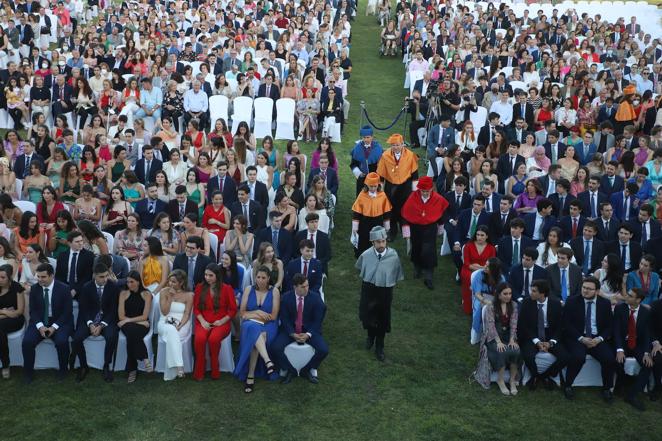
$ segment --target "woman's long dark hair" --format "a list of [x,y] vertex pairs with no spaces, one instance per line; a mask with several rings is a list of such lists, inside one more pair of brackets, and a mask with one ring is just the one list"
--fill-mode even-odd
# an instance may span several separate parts
[[25,239],[29,239],[38,235],[39,233],[39,226],[37,221],[35,226],[31,231],[29,228],[29,223],[32,218],[38,216],[33,212],[27,211],[22,214],[20,222],[19,231],[19,235]]
[[237,262],[236,255],[233,250],[226,250],[223,254],[227,254],[230,259],[230,264],[229,269],[227,269],[221,265],[221,272],[223,277],[223,281],[231,285],[234,290],[240,288],[239,281],[239,274]]
[[[138,291],[137,289],[138,294],[140,294],[147,289],[143,286],[142,279],[139,272],[135,270],[133,270],[128,273],[127,278],[128,279],[130,278],[138,282],[139,286]],[[129,290],[128,285],[125,284],[125,289],[129,291],[130,293],[133,292]]]
[[220,307],[220,293],[222,286],[222,275],[221,266],[215,263],[209,263],[205,269],[205,271],[210,271],[214,273],[216,277],[216,281],[213,285],[209,285],[205,280],[202,284],[203,288],[200,296],[198,308],[202,310],[206,309],[206,304],[207,298],[211,293],[214,312],[217,312]]
[[49,263],[48,259],[47,258],[44,253],[44,251],[40,245],[38,244],[29,244],[28,247],[34,249],[32,250],[36,253],[38,257],[38,261],[42,263]]
[[45,219],[49,218],[48,214],[47,205],[43,197],[43,191],[48,190],[52,195],[54,202],[58,201],[57,193],[53,186],[51,185],[46,185],[42,190],[41,210],[42,218]]
[[623,278],[624,272],[622,267],[620,258],[616,253],[610,253],[606,255],[608,265],[605,277],[605,281],[607,285],[614,292],[620,292],[622,289]]
[[74,220],[70,212],[66,210],[62,210],[57,213],[55,227],[56,231],[61,231],[60,227],[57,224],[57,219],[63,219],[67,222],[67,226],[66,226],[64,231],[67,233],[77,228]]
[[16,258],[16,256],[9,242],[4,236],[0,236],[0,245],[4,250],[4,257],[7,258]]
[[104,238],[104,236],[95,224],[88,220],[80,220],[78,223],[78,228],[85,237],[90,243],[99,238]]
[[[495,318],[495,324],[500,324],[503,316],[501,305],[501,300],[499,299],[499,295],[503,290],[508,289],[512,289],[508,282],[501,282],[497,284],[494,290],[493,306]],[[513,309],[513,304],[512,300],[506,304],[506,313],[508,318],[512,317]]]
[[502,267],[501,263],[499,259],[494,257],[487,260],[488,273],[483,272],[483,283],[488,286],[490,290],[490,294],[494,292],[497,285],[501,282],[502,272]]

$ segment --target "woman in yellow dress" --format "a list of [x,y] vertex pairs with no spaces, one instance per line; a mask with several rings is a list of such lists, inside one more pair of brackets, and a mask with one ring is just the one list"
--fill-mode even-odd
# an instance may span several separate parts
[[167,277],[169,270],[169,264],[167,258],[163,252],[161,243],[159,239],[155,237],[146,237],[143,247],[143,257],[139,264],[138,270],[141,275],[143,281],[143,285],[153,294],[159,293],[161,289],[165,287],[167,283]]

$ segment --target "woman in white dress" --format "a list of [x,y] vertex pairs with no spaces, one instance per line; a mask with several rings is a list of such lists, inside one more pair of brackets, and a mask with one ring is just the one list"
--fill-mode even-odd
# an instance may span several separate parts
[[159,301],[161,313],[161,317],[158,324],[159,338],[165,341],[165,359],[164,380],[169,381],[177,377],[184,378],[184,367],[182,342],[188,338],[191,332],[191,315],[193,300],[193,293],[184,289],[187,283],[187,276],[184,271],[179,269],[171,272],[168,277],[168,286],[161,291]]
[[625,281],[626,277],[621,265],[621,258],[616,254],[610,253],[602,258],[601,268],[595,271],[594,275],[600,282],[600,288],[598,295],[605,298],[615,305],[623,300],[625,295],[626,285]]
[[170,160],[164,163],[163,164],[162,169],[166,175],[170,184],[174,186],[185,184],[186,180],[187,165],[182,161],[180,151],[175,149],[170,151]]
[[274,173],[273,168],[269,164],[269,159],[268,155],[264,150],[258,153],[256,158],[257,180],[265,185],[268,190],[272,188]]
[[55,259],[50,259],[46,257],[42,248],[39,244],[31,244],[27,246],[26,251],[22,260],[22,269],[19,283],[27,290],[30,290],[31,286],[37,283],[36,272],[36,268],[42,263],[49,263],[55,268]]
[[307,229],[307,225],[306,218],[308,214],[315,213],[319,216],[318,230],[328,234],[330,220],[326,212],[324,205],[316,195],[311,193],[306,197],[304,206],[300,211],[298,215],[298,227],[299,231]]
[[[557,253],[560,248],[565,248],[572,249],[568,244],[561,241],[562,231],[559,227],[552,227],[549,232],[546,241],[542,242],[536,247],[539,255],[536,264],[546,269],[550,265],[557,263],[558,260]],[[577,263],[574,255],[571,259],[571,263]]]

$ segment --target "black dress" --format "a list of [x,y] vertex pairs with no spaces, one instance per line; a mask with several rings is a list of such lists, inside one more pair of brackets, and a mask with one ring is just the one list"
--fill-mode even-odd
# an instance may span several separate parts
[[[24,316],[22,315],[18,317],[8,318],[0,318],[0,360],[2,363],[3,368],[8,368],[10,363],[9,357],[8,338],[8,334],[19,330],[23,327],[25,320]],[[0,295],[0,309],[9,308],[17,309],[17,299],[18,295],[23,295],[24,289],[19,283],[12,281],[8,291],[5,295]]]
[[[141,324],[132,322],[133,323],[126,323],[121,329],[127,340],[127,357],[126,370],[129,372],[137,370],[137,366],[138,360],[143,360],[147,358],[147,349],[143,340],[149,331],[149,328]],[[130,318],[142,316],[145,306],[145,302],[140,293],[129,292],[129,295],[125,301],[124,306],[126,318]]]

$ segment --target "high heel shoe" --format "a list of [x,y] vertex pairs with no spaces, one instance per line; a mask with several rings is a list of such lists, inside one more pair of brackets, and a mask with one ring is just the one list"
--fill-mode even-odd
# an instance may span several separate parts
[[510,385],[510,394],[514,396],[518,394],[518,390],[515,382],[511,382]]
[[153,373],[154,370],[150,360],[149,359],[145,359],[144,362],[144,368],[146,373]]
[[255,380],[254,377],[247,377],[245,384],[244,392],[247,393],[252,393],[254,389],[255,384]]
[[129,372],[128,376],[127,383],[130,384],[135,382],[137,377],[137,371],[134,370],[134,371]]
[[177,367],[177,377],[179,378],[183,378],[185,377],[184,368],[182,367]]
[[266,371],[267,375],[270,375],[274,373],[275,371],[275,367],[274,363],[270,360],[265,363]]
[[510,395],[510,391],[507,387],[503,381],[500,381],[502,382],[497,381],[497,384],[502,394],[508,396]]

